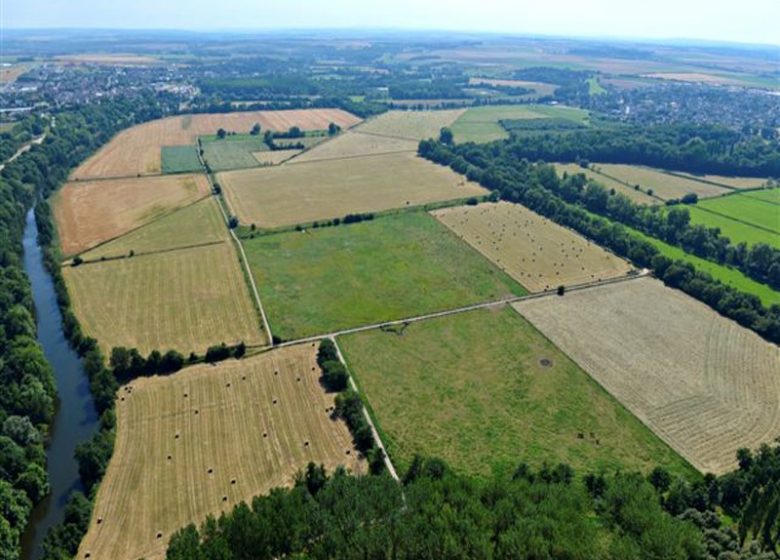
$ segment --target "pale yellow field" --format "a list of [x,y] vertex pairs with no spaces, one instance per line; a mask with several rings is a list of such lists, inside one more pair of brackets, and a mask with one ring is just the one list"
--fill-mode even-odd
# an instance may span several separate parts
[[767,183],[767,179],[755,177],[737,177],[714,175],[698,175],[679,173],[680,175],[684,175],[694,180],[699,179],[739,189],[746,189],[760,187]]
[[265,338],[235,251],[230,243],[223,243],[73,267],[65,266],[62,270],[75,313],[87,335],[95,338],[107,355],[114,346],[136,347],[144,356],[154,349],[162,351],[174,349],[186,355],[193,351],[202,355],[209,346],[220,343],[235,344],[242,340],[248,344],[262,344]]
[[109,242],[99,246],[81,255],[85,261],[111,257],[126,256],[131,250],[136,255],[179,248],[183,248],[228,240],[230,235],[216,201],[212,196],[202,200],[176,211]]
[[655,73],[643,74],[642,77],[651,78],[674,81],[728,85],[739,85],[743,86],[747,85],[745,81],[733,78],[711,74],[692,72],[659,72]]
[[252,153],[253,157],[262,165],[278,165],[299,154],[302,150],[293,149],[288,150],[269,150]]
[[123,560],[162,559],[171,534],[190,523],[200,524],[208,515],[217,515],[276,487],[292,484],[297,471],[304,469],[309,462],[324,464],[329,473],[341,464],[355,472],[365,472],[365,461],[359,459],[346,424],[331,417],[335,394],[325,394],[319,382],[320,371],[316,364],[316,348],[310,345],[278,349],[239,361],[231,360],[213,366],[197,365],[167,377],[142,378],[119,390],[117,405],[117,433],[114,453],[98,493],[89,528],[76,558]]
[[263,228],[274,228],[345,216],[350,213],[372,212],[436,202],[484,195],[487,191],[445,167],[428,162],[412,153],[395,154],[322,161],[312,163],[242,170],[220,173],[218,178],[233,212],[243,224],[254,224]]
[[566,229],[520,205],[506,202],[447,208],[431,212],[437,219],[529,290],[533,292],[555,289],[561,285],[575,285],[623,276],[631,270],[631,265],[570,230]]
[[413,153],[417,151],[418,141],[385,136],[379,136],[372,134],[364,134],[357,131],[349,131],[310,150],[290,161],[290,163],[294,164],[333,159],[403,152]]
[[138,178],[68,182],[53,198],[53,210],[63,255],[73,255],[115,238],[184,206],[208,196],[209,186],[205,175],[172,175]]
[[450,126],[460,116],[464,113],[466,109],[452,109],[448,110],[426,111],[389,111],[364,122],[356,130],[363,133],[368,133],[414,140],[421,140],[429,138],[437,138],[442,127]]
[[469,80],[469,85],[486,85],[512,87],[531,89],[535,91],[535,94],[540,96],[551,95],[557,87],[553,84],[523,80],[507,79],[495,79],[489,78],[471,77]]
[[86,63],[125,66],[156,64],[162,62],[158,58],[133,54],[97,53],[83,53],[85,54],[67,55],[62,55],[54,57],[58,62],[69,63]]
[[618,164],[609,164],[597,163],[592,165],[597,171],[617,180],[627,183],[632,186],[639,184],[642,190],[652,189],[654,195],[666,200],[676,198],[680,198],[686,194],[691,193],[697,194],[699,198],[718,196],[727,193],[728,189],[673,175],[648,167]]
[[122,131],[105,146],[76,169],[72,174],[72,178],[119,177],[161,173],[161,147],[166,146],[193,144],[198,136],[215,134],[219,128],[237,132],[248,132],[256,122],[265,130],[285,131],[295,125],[304,130],[314,130],[327,129],[329,123],[333,122],[346,129],[360,122],[360,118],[338,109],[304,109],[302,110],[260,111],[212,114],[182,115],[148,122]]
[[724,473],[737,467],[736,450],[742,447],[753,448],[772,441],[780,434],[780,349],[679,291],[668,288],[655,279],[644,278],[570,293],[562,297],[549,297],[515,303],[514,307],[674,449],[702,472]]
[[650,205],[659,203],[660,201],[642,191],[637,190],[607,176],[596,173],[588,169],[585,169],[576,164],[564,164],[556,163],[554,165],[560,177],[565,172],[571,175],[581,173],[585,174],[587,178],[596,181],[608,189],[613,189],[618,193],[622,194],[631,200],[637,203]]

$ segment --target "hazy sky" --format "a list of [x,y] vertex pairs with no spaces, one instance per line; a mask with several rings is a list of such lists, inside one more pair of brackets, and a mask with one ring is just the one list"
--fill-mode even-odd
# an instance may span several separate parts
[[53,27],[152,28],[203,30],[342,27],[429,29],[489,31],[536,34],[642,38],[691,38],[743,42],[780,44],[780,0],[426,0],[396,0],[379,2],[366,0],[52,0],[1,0],[0,5],[2,26],[10,28]]

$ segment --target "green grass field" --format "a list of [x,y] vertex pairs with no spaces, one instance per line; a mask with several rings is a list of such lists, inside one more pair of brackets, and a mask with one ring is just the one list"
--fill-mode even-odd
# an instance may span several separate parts
[[780,292],[775,291],[765,284],[753,280],[739,271],[698,257],[657,239],[653,238],[633,229],[626,227],[633,235],[646,240],[655,246],[663,255],[676,260],[681,260],[693,264],[697,269],[707,273],[726,284],[747,293],[757,295],[765,306],[780,304]]
[[[742,221],[737,221],[727,216],[717,213],[710,212],[696,206],[687,207],[693,224],[702,224],[708,227],[716,227],[734,243],[745,242],[749,245],[761,242],[780,248],[780,233],[773,233],[753,226]],[[765,205],[778,210],[778,206],[773,207],[766,203],[759,201],[753,201],[758,205]],[[739,216],[738,220],[745,220]],[[776,213],[780,216],[780,212]]]
[[780,206],[780,188],[774,188],[774,189],[755,191],[744,193],[743,192],[742,196],[749,198],[770,202]]
[[213,171],[222,171],[245,168],[260,166],[258,160],[253,156],[253,152],[267,151],[268,147],[264,142],[262,136],[254,136],[247,134],[228,136],[221,140],[216,140],[211,137],[201,138],[205,161]]
[[[737,194],[701,201],[691,210],[692,221],[716,227],[720,227],[722,232],[734,242],[744,241],[750,244],[761,242],[769,243],[780,249],[780,206],[770,199],[766,200],[760,197],[764,194],[758,191],[759,198],[754,197],[752,193],[747,195]],[[773,196],[770,190],[765,196]]]
[[161,152],[162,172],[165,174],[191,172],[201,170],[201,166],[197,152],[197,147],[193,145],[184,145],[182,146],[163,146]]
[[454,122],[451,128],[457,142],[471,142],[482,143],[507,138],[509,133],[499,124],[500,120],[509,119],[513,120],[524,119],[555,118],[565,119],[576,123],[587,124],[588,112],[582,109],[560,106],[530,105],[490,105],[470,108]]
[[594,95],[599,95],[607,92],[607,90],[601,85],[596,77],[592,77],[588,79],[589,95],[593,96]]
[[674,472],[694,476],[696,472],[513,309],[506,307],[490,310],[478,310],[412,324],[401,333],[373,330],[338,338],[349,367],[366,399],[393,461],[404,472],[415,454],[441,457],[458,470],[479,475],[511,472],[521,461],[536,466],[546,463],[566,462],[578,471],[649,470],[660,464]]
[[412,212],[379,218],[358,224],[268,235],[244,241],[244,247],[274,334],[287,340],[341,329],[418,315],[497,299],[508,295],[525,293],[522,287],[459,239],[432,217],[423,212]]

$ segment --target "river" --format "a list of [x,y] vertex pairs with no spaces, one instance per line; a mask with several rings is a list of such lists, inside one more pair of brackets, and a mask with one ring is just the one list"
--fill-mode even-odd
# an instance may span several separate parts
[[38,339],[43,348],[47,360],[52,365],[58,394],[58,404],[51,430],[50,444],[47,448],[48,472],[52,492],[33,511],[29,524],[22,539],[22,560],[38,560],[42,555],[42,542],[49,529],[62,521],[67,500],[73,490],[82,490],[74,454],[76,446],[88,439],[98,430],[99,424],[87,377],[77,353],[71,349],[63,334],[61,315],[57,304],[53,281],[43,264],[42,253],[37,241],[37,227],[32,209],[27,215],[23,242],[25,270],[30,279],[37,317]]

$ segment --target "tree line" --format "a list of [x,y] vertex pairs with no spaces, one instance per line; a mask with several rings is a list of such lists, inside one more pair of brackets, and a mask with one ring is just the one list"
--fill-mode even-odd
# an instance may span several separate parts
[[[432,161],[447,166],[490,189],[496,198],[519,203],[556,222],[571,228],[640,266],[653,269],[656,276],[668,285],[679,289],[707,304],[723,315],[754,331],[771,342],[780,343],[780,306],[765,307],[755,295],[745,293],[723,283],[686,262],[665,257],[649,242],[633,235],[620,224],[595,214],[591,209],[602,207],[614,209],[629,208],[634,205],[620,194],[612,194],[600,187],[577,189],[582,180],[578,174],[562,180],[557,176],[553,167],[545,164],[534,164],[513,154],[510,141],[504,148],[498,143],[481,146],[470,145],[448,146],[432,140],[420,142],[419,154]],[[659,227],[674,230],[681,213],[670,212],[671,222],[662,222]]]

